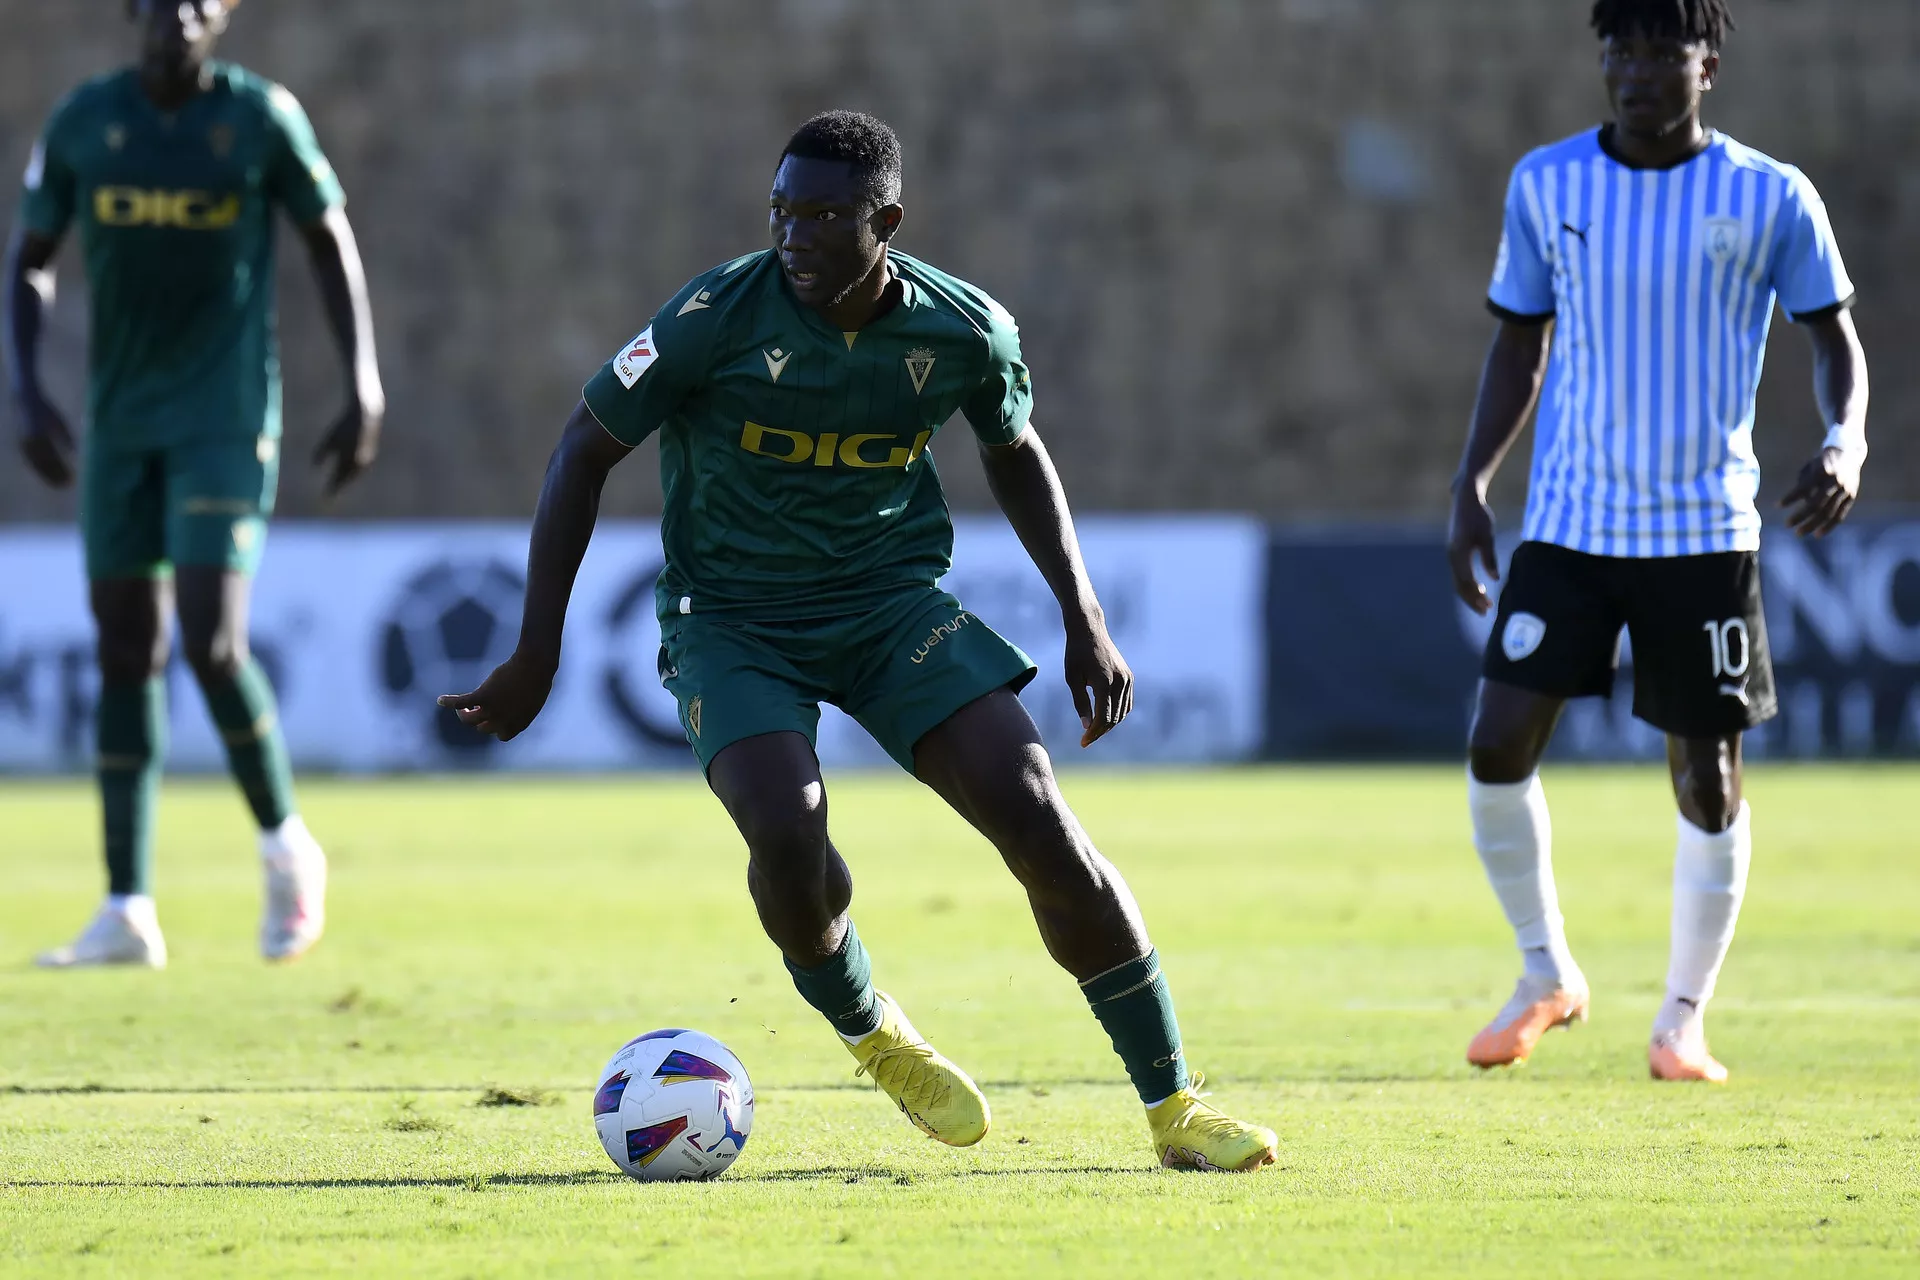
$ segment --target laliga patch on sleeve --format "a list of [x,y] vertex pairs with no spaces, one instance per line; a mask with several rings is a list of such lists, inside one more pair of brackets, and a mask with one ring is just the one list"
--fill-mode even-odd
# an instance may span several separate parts
[[631,390],[658,356],[649,326],[615,358],[613,364],[616,375],[625,388]]

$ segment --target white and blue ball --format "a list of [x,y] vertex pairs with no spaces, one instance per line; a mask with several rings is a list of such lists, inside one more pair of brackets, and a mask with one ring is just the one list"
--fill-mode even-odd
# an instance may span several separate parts
[[719,1176],[737,1159],[751,1132],[754,1107],[753,1089],[744,1066],[721,1042],[698,1031],[662,1028],[623,1044],[601,1073],[594,1098],[594,1123],[603,1147],[618,1167],[639,1181],[704,1181]]

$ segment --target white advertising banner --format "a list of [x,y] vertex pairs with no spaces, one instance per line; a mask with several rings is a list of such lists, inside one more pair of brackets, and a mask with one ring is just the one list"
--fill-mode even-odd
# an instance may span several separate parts
[[[358,525],[287,522],[274,526],[253,596],[253,646],[278,687],[285,730],[297,767],[354,772],[480,767],[556,770],[692,766],[671,698],[659,685],[652,587],[662,560],[656,523],[608,520],[598,529],[574,590],[562,668],[549,706],[528,733],[504,746],[474,734],[434,707],[436,694],[468,690],[510,652],[517,634],[527,530],[517,522]],[[1082,547],[1115,636],[1139,683],[1133,719],[1085,756],[1077,749],[1078,724],[1060,669],[1063,634],[1052,597],[1005,522],[983,517],[957,520],[955,568],[944,583],[979,617],[1030,653],[1042,671],[1023,696],[1061,762],[1199,762],[1250,758],[1260,747],[1264,718],[1263,528],[1254,520],[1226,517],[1094,517],[1081,524]],[[71,528],[0,529],[0,772],[74,771],[89,767],[96,679],[79,541]],[[177,658],[170,670],[171,768],[205,770],[223,768],[221,751],[189,674]],[[886,756],[854,722],[827,708],[819,730],[820,755],[829,766],[887,765]]]

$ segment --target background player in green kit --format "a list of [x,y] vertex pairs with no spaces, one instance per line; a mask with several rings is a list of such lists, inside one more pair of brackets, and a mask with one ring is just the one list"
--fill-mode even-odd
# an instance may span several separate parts
[[1033,676],[1034,664],[936,585],[949,566],[953,535],[929,443],[955,411],[971,424],[995,496],[1061,605],[1067,637],[1065,666],[1089,745],[1128,715],[1133,677],[1110,638],[1084,567],[1059,479],[1029,419],[1032,397],[1013,319],[982,291],[887,247],[901,222],[899,144],[887,125],[858,113],[832,112],[805,123],[784,150],[769,202],[773,250],[741,257],[692,281],[589,382],[549,467],[532,534],[526,604],[517,652],[473,692],[440,699],[475,728],[509,740],[539,714],[557,669],[567,601],[609,469],[658,431],[665,493],[661,673],[711,785],[746,839],[751,896],[801,995],[832,1023],[860,1065],[922,1130],[952,1146],[977,1143],[989,1128],[988,1104],[972,1080],[925,1042],[891,998],[873,988],[868,956],[850,919],[851,873],[829,839],[824,788],[813,746],[820,701],[838,705],[993,843],[1027,892],[1047,949],[1079,982],[1144,1101],[1159,1157],[1170,1166],[1250,1171],[1275,1159],[1275,1134],[1231,1119],[1202,1101],[1186,1067],[1168,988],[1133,897],[1062,800],[1038,732],[1015,692]]
[[6,265],[9,363],[27,462],[52,486],[72,484],[74,438],[38,380],[37,351],[59,243],[70,225],[79,224],[91,296],[90,384],[79,494],[101,681],[97,738],[110,898],[76,941],[40,957],[44,965],[166,962],[151,893],[151,846],[166,724],[164,673],[171,601],[176,597],[183,647],[227,748],[232,769],[259,824],[267,893],[259,944],[267,959],[292,959],[314,944],[324,927],[325,857],[295,811],[290,769],[270,684],[248,649],[247,598],[274,498],[279,458],[280,398],[273,314],[273,206],[284,207],[305,240],[348,374],[348,406],[315,452],[336,490],[373,460],[384,410],[362,268],[336,180],[299,105],[285,89],[210,56],[237,0],[136,0],[128,8],[144,25],[139,66],[85,82],[57,107],[30,159],[17,235]]

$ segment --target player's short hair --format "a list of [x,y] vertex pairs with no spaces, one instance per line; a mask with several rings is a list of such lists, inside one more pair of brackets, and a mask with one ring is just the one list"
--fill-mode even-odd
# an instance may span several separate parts
[[1728,0],[1596,0],[1591,13],[1591,26],[1602,40],[1636,35],[1700,42],[1717,51],[1735,26]]
[[813,116],[796,130],[781,153],[781,161],[791,156],[807,159],[834,160],[852,164],[874,209],[899,202],[902,188],[902,151],[897,135],[887,123],[869,114],[848,110],[832,110]]

